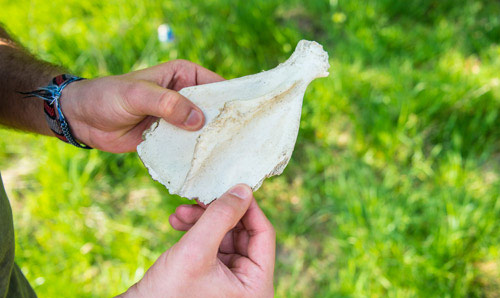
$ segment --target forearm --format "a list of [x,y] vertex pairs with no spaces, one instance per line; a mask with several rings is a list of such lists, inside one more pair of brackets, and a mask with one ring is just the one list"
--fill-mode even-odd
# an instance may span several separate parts
[[36,98],[26,98],[18,92],[24,92],[31,91],[48,84],[53,77],[64,72],[61,68],[37,59],[21,46],[12,39],[2,27],[0,27],[0,124],[6,126],[17,129],[49,135],[53,135],[52,134],[44,118],[43,107],[43,100]]

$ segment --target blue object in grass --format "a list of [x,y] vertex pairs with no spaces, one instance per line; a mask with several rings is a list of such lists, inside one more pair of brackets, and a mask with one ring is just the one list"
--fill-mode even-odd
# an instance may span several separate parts
[[161,43],[170,43],[174,41],[174,36],[173,31],[169,25],[167,24],[163,24],[159,25],[157,30],[158,34],[158,38]]

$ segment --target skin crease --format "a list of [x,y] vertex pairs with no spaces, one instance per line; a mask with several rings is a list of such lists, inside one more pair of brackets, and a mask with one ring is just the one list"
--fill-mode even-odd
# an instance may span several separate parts
[[179,242],[163,253],[146,273],[144,278],[119,297],[272,297],[274,292],[273,279],[275,252],[275,232],[272,226],[256,203],[251,190],[247,185],[239,184],[205,208],[198,205],[182,205],[168,218],[173,228],[180,231],[188,231]]
[[[179,241],[163,253],[140,281],[118,297],[273,297],[273,277],[275,258],[275,232],[271,224],[257,204],[249,186],[241,184],[234,187],[210,205],[181,205],[168,219],[174,229],[187,232]],[[192,62],[181,60],[175,60],[156,66],[122,75],[73,82],[64,89],[60,100],[63,112],[76,139],[94,148],[115,153],[135,151],[141,140],[142,132],[160,117],[181,128],[188,130],[198,130],[204,125],[204,116],[200,109],[176,91],[185,87],[221,81],[222,77]],[[54,76],[66,72],[61,68],[39,60],[18,44],[0,26],[0,125],[41,134],[52,135],[44,118],[42,100],[24,97],[18,91],[30,91],[48,84]]]
[[204,125],[204,117],[202,111],[186,98],[175,91],[185,87],[224,80],[220,76],[194,63],[183,60],[175,60],[146,69],[118,76],[113,76],[74,82],[64,89],[61,100],[62,110],[69,121],[74,135],[80,141],[94,148],[115,153],[135,151],[137,146],[142,140],[142,132],[161,116],[168,122],[186,130],[198,130]]

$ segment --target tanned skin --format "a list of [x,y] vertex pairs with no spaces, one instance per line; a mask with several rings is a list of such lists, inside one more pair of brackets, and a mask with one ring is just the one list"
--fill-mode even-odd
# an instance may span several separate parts
[[[275,230],[258,206],[248,185],[238,184],[209,206],[181,205],[168,219],[174,229],[187,232],[178,242],[162,254],[141,280],[119,297],[147,297],[273,297],[273,277],[275,258]],[[70,125],[73,135],[82,142],[94,148],[115,153],[133,151],[141,140],[142,132],[160,117],[182,129],[194,131],[200,129],[205,122],[202,111],[177,91],[185,87],[223,80],[219,75],[189,61],[177,60],[127,74],[79,81],[70,84],[63,90],[60,100],[62,110]],[[62,68],[40,61],[14,41],[4,29],[0,28],[0,124],[17,129],[49,135],[50,131],[44,117],[42,100],[35,98],[25,98],[19,92],[31,91],[48,84],[53,77],[65,72]]]
[[[94,148],[116,153],[135,151],[136,146],[140,143],[142,132],[160,117],[181,128],[188,130],[198,130],[204,125],[204,113],[195,105],[177,92],[184,87],[224,80],[220,76],[192,62],[181,60],[175,60],[152,67],[118,76],[111,76],[75,82],[71,83],[63,90],[60,101],[63,112],[76,139]],[[26,98],[18,92],[28,92],[48,85],[53,77],[68,72],[62,68],[40,60],[33,56],[10,36],[5,29],[1,28],[0,40],[0,122],[4,126],[47,135],[53,135],[45,121],[42,100],[37,98]]]
[[17,43],[11,37],[4,28],[0,27],[0,104],[2,107],[0,110],[0,124],[13,128],[46,135],[52,135],[52,134],[45,120],[43,112],[43,103],[40,99],[30,98],[26,98],[18,92],[32,91],[41,86],[48,85],[51,79],[59,74],[64,73],[64,69],[40,60],[39,60]]

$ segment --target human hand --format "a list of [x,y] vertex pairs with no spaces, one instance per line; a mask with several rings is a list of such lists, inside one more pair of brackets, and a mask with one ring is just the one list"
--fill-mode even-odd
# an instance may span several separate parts
[[168,220],[176,230],[188,231],[179,241],[159,257],[141,280],[119,297],[272,297],[274,292],[273,285],[273,277],[275,258],[275,232],[271,224],[258,206],[248,186],[241,184],[234,187],[220,198],[209,205],[206,210],[197,205],[180,205]]
[[96,149],[117,153],[135,151],[137,145],[141,142],[142,132],[160,117],[174,125],[187,130],[198,130],[204,125],[204,116],[202,111],[186,98],[176,92],[185,87],[215,82],[223,80],[220,76],[194,63],[183,60],[175,60],[149,68],[117,76],[111,76],[74,82],[70,84],[63,90],[61,100],[62,110],[71,126],[72,132],[76,139]]

